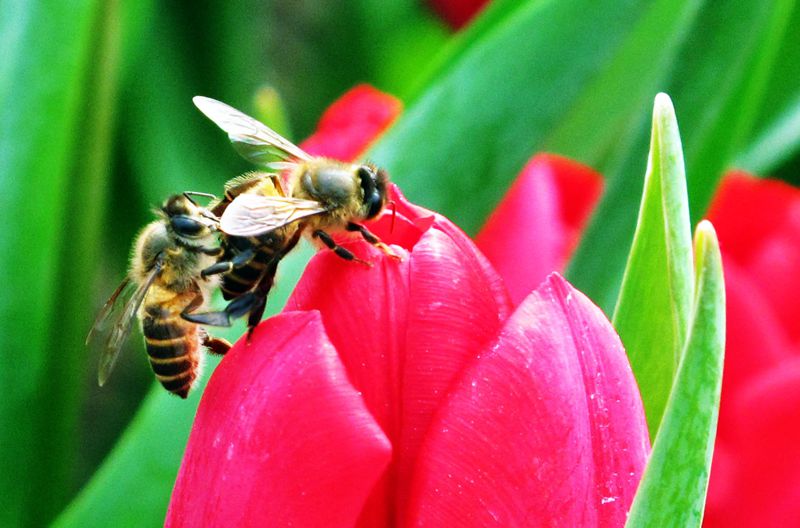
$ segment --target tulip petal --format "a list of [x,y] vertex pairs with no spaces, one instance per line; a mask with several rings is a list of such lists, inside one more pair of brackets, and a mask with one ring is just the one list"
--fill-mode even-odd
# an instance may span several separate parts
[[[461,245],[472,244],[461,231],[455,232],[458,241],[436,227],[430,227],[412,248],[410,255],[398,246],[391,246],[405,258],[402,262],[394,262],[363,242],[352,242],[346,247],[376,264],[370,269],[345,261],[325,250],[313,258],[287,305],[289,309],[320,311],[329,336],[339,352],[354,386],[363,393],[366,404],[395,447],[395,460],[385,478],[377,487],[360,521],[362,526],[382,525],[394,518],[401,519],[410,475],[420,443],[435,411],[455,376],[494,336],[511,308],[505,296],[499,303],[493,286],[501,282],[476,249],[464,250]],[[446,226],[443,219],[434,219],[436,223]]]
[[734,463],[721,465],[728,480],[715,488],[717,477],[712,473],[712,490],[717,490],[716,494],[709,497],[709,511],[704,526],[713,527],[744,526],[800,526],[800,487],[797,476],[800,472],[800,458],[796,457],[800,419],[800,358],[793,358],[761,374],[737,397],[736,424],[737,437],[725,443],[727,453],[735,454]]
[[[751,378],[792,357],[788,337],[774,311],[756,283],[731,259],[724,259],[724,270],[726,281],[726,347],[718,430],[718,438],[724,439],[736,433],[736,412],[734,402],[738,394],[748,383]],[[709,493],[713,493],[712,487]]]
[[588,167],[562,157],[548,154],[538,154],[527,164],[477,236],[476,243],[503,278],[513,301],[518,304],[553,271],[562,269],[578,241],[581,232],[602,191],[603,178]]
[[171,500],[166,526],[352,526],[373,486],[391,457],[391,446],[365,407],[363,400],[350,383],[334,348],[326,336],[318,313],[283,313],[258,326],[249,347],[243,339],[231,350],[212,376],[201,401]]
[[399,100],[367,85],[359,85],[350,90],[331,105],[324,113],[314,134],[305,140],[300,146],[310,154],[320,156],[325,156],[344,161],[352,161],[362,153],[389,127],[402,111],[402,105]]
[[[410,202],[406,199],[397,186],[391,184],[391,199],[395,202],[398,213],[411,220],[422,230],[426,230],[433,226],[449,236],[466,258],[475,259],[482,269],[484,277],[488,280],[487,287],[491,290],[496,306],[508,306],[510,297],[504,281],[489,261],[470,238],[457,226],[447,218],[437,213],[424,208]],[[503,317],[508,314],[504,311]]]
[[410,514],[416,526],[623,526],[649,451],[649,440],[640,397],[620,340],[601,311],[557,274],[552,275],[516,309],[497,339],[461,377],[440,410],[421,449],[412,486]]
[[428,4],[438,15],[454,29],[459,29],[463,27],[484,8],[489,0],[429,0]]
[[758,277],[759,288],[773,307],[775,313],[794,342],[800,342],[800,326],[795,323],[800,317],[800,275],[796,271],[800,266],[800,190],[778,180],[758,179],[742,172],[735,172],[726,176],[708,215],[718,229],[723,251],[727,258],[732,259],[753,277]]

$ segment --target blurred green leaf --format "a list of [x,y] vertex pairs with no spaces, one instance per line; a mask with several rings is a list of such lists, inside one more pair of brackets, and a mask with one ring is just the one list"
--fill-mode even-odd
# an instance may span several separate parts
[[[774,0],[763,2],[741,2],[727,0],[703,5],[684,38],[679,56],[665,67],[663,81],[674,102],[684,131],[682,135],[691,215],[696,218],[704,212],[721,175],[751,135],[758,112],[763,105],[768,71],[776,66],[777,49],[785,33],[792,0]],[[635,224],[635,206],[641,195],[641,182],[636,179],[644,164],[643,152],[646,148],[646,121],[642,120],[627,131],[619,133],[619,145],[599,168],[608,178],[607,190],[568,269],[568,277],[607,312],[613,308]],[[618,91],[625,92],[629,87],[620,87]]]
[[[50,324],[59,318],[73,317],[60,311],[60,255],[69,239],[62,226],[75,209],[66,199],[70,171],[78,166],[79,146],[88,151],[95,146],[81,141],[80,127],[88,123],[94,133],[104,128],[102,116],[95,121],[92,108],[83,107],[89,93],[90,56],[103,39],[96,40],[98,18],[97,1],[89,0],[62,3],[7,0],[0,9],[0,36],[3,52],[0,79],[0,205],[16,227],[0,233],[0,275],[10,286],[0,300],[0,316],[3,321],[0,344],[4,350],[18,356],[0,363],[0,386],[7,388],[0,404],[0,493],[5,501],[0,513],[0,526],[14,526],[42,522],[63,498],[67,467],[60,461],[48,483],[48,464],[54,460],[39,451],[50,420],[54,422],[56,435],[48,448],[60,452],[65,425],[71,420],[51,415],[48,406],[37,405],[47,398],[64,396],[63,390],[74,389],[74,375],[62,386],[53,381],[49,361],[74,352],[51,346]],[[93,218],[91,196],[85,220]],[[19,476],[27,476],[23,486]],[[50,392],[55,384],[57,394]]]
[[[212,127],[207,126],[206,119],[192,105],[191,98],[203,91],[204,80],[198,78],[190,68],[192,62],[181,55],[180,35],[166,16],[153,16],[151,25],[143,28],[139,37],[145,40],[133,62],[124,102],[125,107],[124,124],[129,133],[124,134],[126,153],[137,179],[136,183],[145,205],[152,206],[159,204],[169,195],[185,190],[218,192],[224,182],[237,173],[244,171],[245,166],[232,151],[220,147],[220,137]],[[227,99],[222,93],[220,98]]]
[[788,29],[800,27],[800,4],[793,2],[791,15],[787,18],[786,29],[773,67],[770,71],[763,103],[761,107],[754,133],[733,163],[736,167],[745,169],[757,175],[768,175],[800,150],[800,49],[795,31]]
[[[93,528],[112,525],[122,527],[155,526],[163,523],[170,496],[199,401],[206,382],[218,361],[212,358],[207,364],[202,380],[185,401],[166,393],[163,388],[155,384],[121,439],[92,479],[53,525],[57,527]],[[268,299],[267,314],[272,316],[280,310],[299,279],[303,269],[314,251],[310,245],[304,242],[281,263],[276,286]],[[244,332],[244,321],[240,320],[232,329],[213,329],[214,334],[232,340],[238,339]]]
[[797,99],[788,102],[780,115],[756,136],[734,162],[734,166],[746,170],[755,175],[767,176],[789,158],[793,153],[797,151],[800,144],[800,94],[796,89]]
[[[585,2],[497,1],[442,56],[438,71],[431,73],[425,89],[410,103],[404,115],[371,152],[370,157],[387,167],[411,199],[447,214],[469,232],[475,232],[516,173],[533,153],[547,146],[568,154],[575,152],[592,153],[591,163],[597,167],[623,126],[642,112],[655,92],[663,65],[673,58],[698,2],[661,1],[657,2],[632,2],[622,11],[612,2]],[[647,29],[662,37],[641,40]],[[604,122],[607,116],[614,124],[609,129]]]
[[365,82],[403,98],[417,85],[420,73],[427,70],[428,64],[450,37],[450,33],[436,17],[419,0],[352,0],[345,2],[337,0],[316,0],[312,2],[270,2],[270,19],[272,23],[266,48],[272,65],[270,84],[275,86],[285,99],[298,137],[305,137],[313,131],[319,117],[329,104],[355,84]]
[[716,431],[722,374],[725,332],[725,295],[722,265],[716,233],[710,223],[703,221],[697,228],[695,239],[695,253],[696,281],[690,333],[673,389],[644,474],[633,503],[626,526],[630,528],[674,526],[699,527],[702,521]]
[[[154,384],[136,416],[109,456],[107,460],[78,497],[52,526],[59,527],[102,527],[106,526],[125,527],[158,526],[163,524],[169,498],[193,419],[207,376],[203,376],[199,386],[184,401],[169,394],[159,385]],[[219,362],[213,358],[206,366],[213,368]]]
[[667,95],[659,94],[656,98],[653,113],[651,143],[638,222],[613,319],[616,328],[624,344],[641,392],[651,438],[656,435],[672,385],[688,330],[693,291],[692,243],[681,141],[673,107]]
[[118,0],[104,3],[98,15],[92,61],[86,86],[87,98],[82,102],[75,135],[82,141],[73,151],[73,164],[68,184],[69,194],[78,198],[79,204],[68,203],[60,227],[71,236],[63,238],[58,259],[59,270],[55,298],[59,308],[50,327],[50,343],[58,343],[59,351],[57,357],[50,358],[45,367],[46,389],[40,396],[39,408],[44,414],[37,437],[38,464],[29,479],[35,488],[37,507],[32,511],[34,524],[39,525],[55,516],[77,490],[74,479],[80,437],[76,434],[83,400],[88,352],[83,340],[94,316],[86,307],[92,304],[94,288],[93,280],[99,271],[101,249],[96,242],[100,237],[107,198],[114,130],[115,96],[117,91],[121,19]]

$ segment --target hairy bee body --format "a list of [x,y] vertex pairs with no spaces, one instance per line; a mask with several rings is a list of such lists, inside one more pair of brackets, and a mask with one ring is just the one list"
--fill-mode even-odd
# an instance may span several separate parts
[[[234,299],[253,289],[261,278],[265,276],[270,265],[276,266],[282,255],[297,228],[297,225],[289,225],[259,236],[244,237],[223,235],[222,244],[224,251],[221,261],[227,261],[248,251],[253,251],[254,255],[241,266],[233,267],[222,276],[220,287],[225,300]],[[245,193],[263,196],[281,196],[285,195],[278,180],[269,173],[259,172],[249,172],[226,183],[224,199],[212,207],[212,212],[219,217],[223,214],[227,206],[238,196]]]
[[[101,385],[105,382],[129,333],[134,319],[139,318],[150,364],[157,379],[169,391],[185,399],[199,374],[202,357],[200,350],[203,345],[217,353],[225,353],[230,346],[225,341],[209,337],[201,327],[184,319],[183,315],[202,307],[215,282],[201,277],[201,271],[214,263],[221,251],[216,233],[215,217],[210,212],[199,207],[185,195],[177,195],[168,199],[158,212],[161,218],[145,226],[136,238],[128,277],[107,302],[92,330],[87,341],[98,331],[106,334],[105,346],[101,361],[98,379]],[[120,299],[125,293],[129,296],[110,330],[105,327]]]
[[200,327],[182,319],[180,314],[191,304],[195,296],[193,292],[178,293],[153,284],[143,305],[140,316],[147,353],[151,367],[156,377],[165,389],[183,398],[187,396],[190,389],[200,373],[202,363]]
[[307,233],[312,233],[319,230],[344,231],[348,224],[374,218],[381,212],[385,204],[388,178],[384,172],[369,164],[351,164],[325,158],[312,158],[297,164],[288,177],[292,198],[314,201],[323,206],[324,212],[306,217],[304,224]]
[[[157,259],[161,259],[161,270],[148,289],[139,312],[147,352],[152,369],[157,379],[168,391],[185,398],[200,373],[202,363],[201,344],[203,336],[201,328],[181,318],[181,313],[187,310],[198,297],[207,298],[213,282],[198,280],[200,272],[215,261],[213,257],[183,245],[180,237],[169,229],[168,223],[158,220],[146,226],[137,239],[132,262],[131,273],[136,283],[141,284],[156,264]],[[216,237],[209,231],[206,235],[192,241],[193,246],[212,247],[216,244]]]

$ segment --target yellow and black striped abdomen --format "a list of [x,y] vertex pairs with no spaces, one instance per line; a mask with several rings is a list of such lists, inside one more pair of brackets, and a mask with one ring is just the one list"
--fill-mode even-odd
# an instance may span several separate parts
[[145,306],[142,321],[147,353],[155,376],[165,389],[185,399],[199,374],[200,352],[198,326],[183,320],[179,314],[161,305]]
[[224,299],[229,300],[236,298],[253,288],[262,276],[269,263],[275,256],[282,241],[278,236],[271,235],[275,239],[261,240],[254,238],[229,237],[228,244],[240,251],[245,251],[249,246],[258,247],[256,254],[246,265],[232,270],[225,274],[222,278],[220,286]]

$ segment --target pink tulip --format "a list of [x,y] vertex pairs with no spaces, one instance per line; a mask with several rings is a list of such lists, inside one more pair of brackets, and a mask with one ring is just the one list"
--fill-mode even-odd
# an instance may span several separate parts
[[800,439],[800,328],[797,323],[800,307],[800,190],[782,182],[760,179],[738,172],[726,176],[709,213],[719,235],[725,270],[727,295],[727,342],[718,435],[713,460],[705,527],[736,526],[800,526],[800,457],[795,456]]

